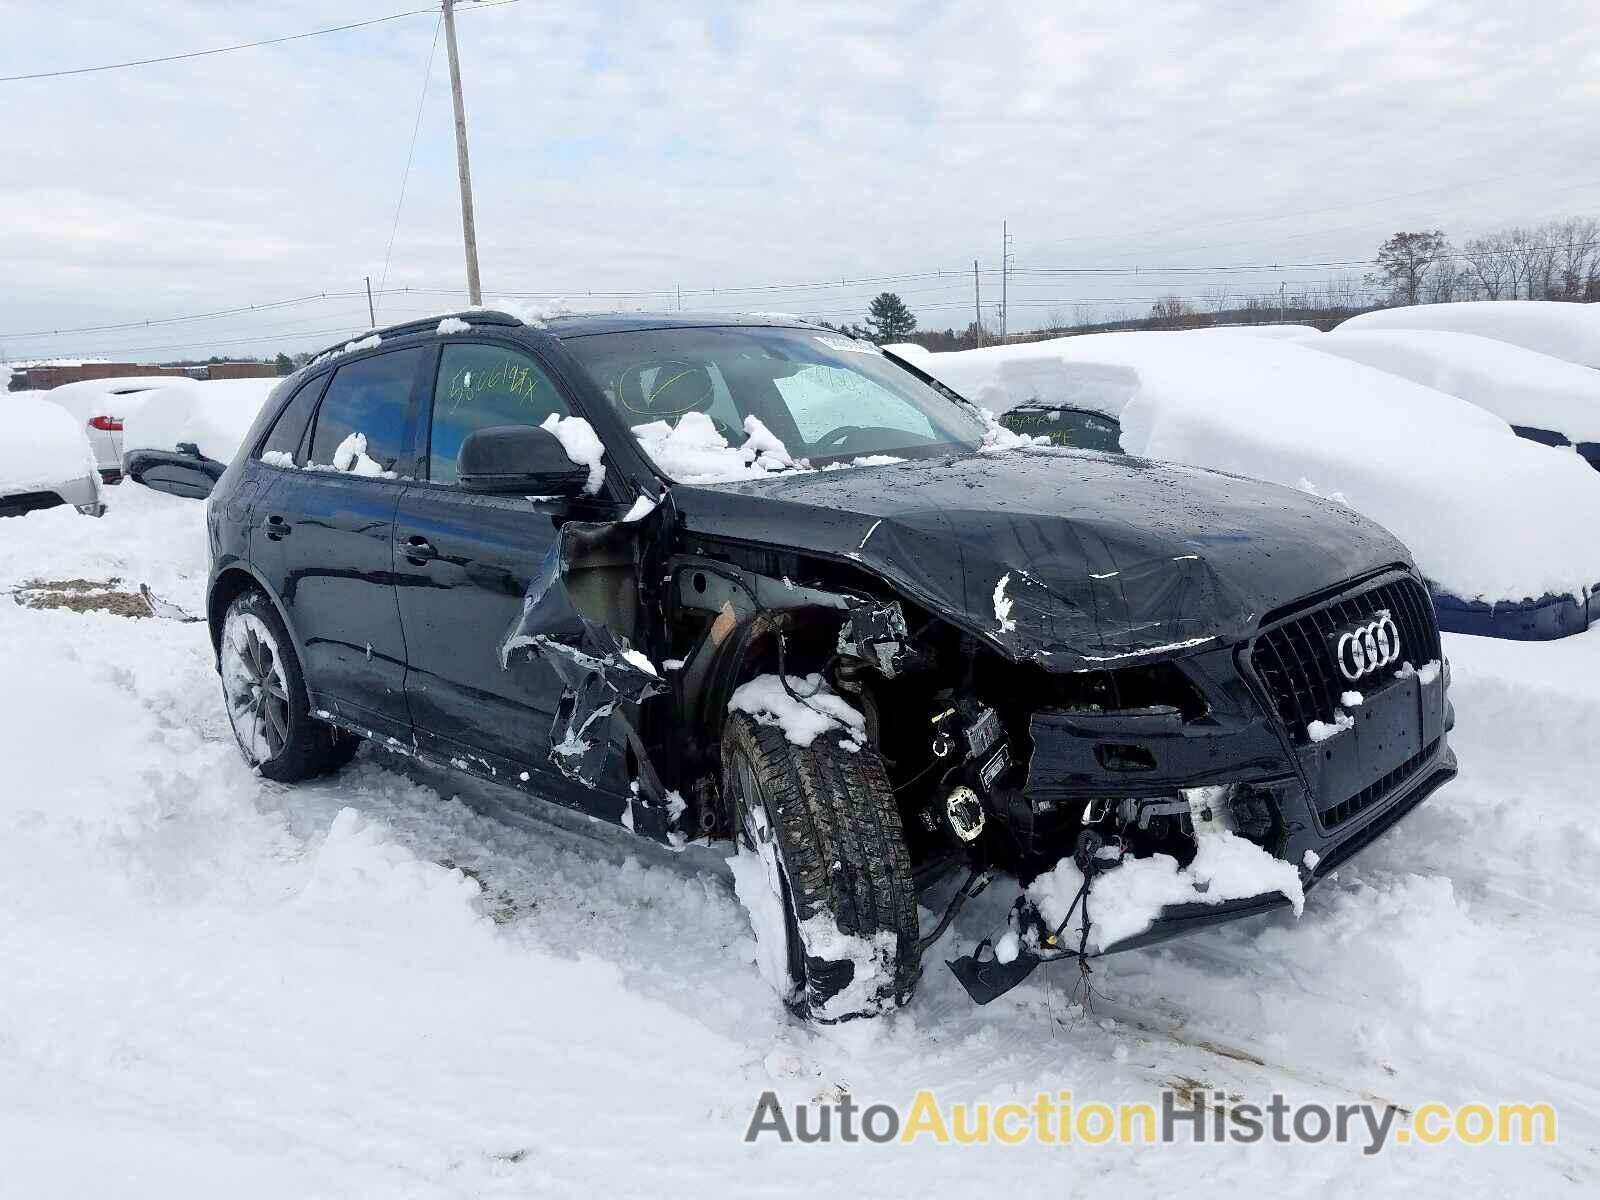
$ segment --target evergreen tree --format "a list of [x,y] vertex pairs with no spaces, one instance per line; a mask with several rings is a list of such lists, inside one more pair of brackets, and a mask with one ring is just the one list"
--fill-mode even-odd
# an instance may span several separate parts
[[866,319],[866,323],[871,339],[879,344],[899,342],[916,329],[916,318],[897,294],[884,291],[871,301]]

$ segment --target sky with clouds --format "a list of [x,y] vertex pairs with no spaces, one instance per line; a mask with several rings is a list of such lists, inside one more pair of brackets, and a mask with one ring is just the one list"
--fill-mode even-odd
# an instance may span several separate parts
[[[635,306],[688,308],[777,310],[854,321],[876,290],[898,290],[928,328],[972,320],[972,260],[979,259],[987,320],[997,299],[1002,219],[1009,222],[1017,268],[1130,269],[1116,274],[1015,275],[1010,291],[1013,330],[1074,310],[1143,313],[1154,295],[1251,294],[1321,282],[1349,268],[1211,272],[1192,267],[1356,262],[1395,229],[1439,226],[1457,240],[1509,224],[1600,212],[1600,23],[1591,0],[1322,3],[626,3],[526,0],[477,11],[461,0],[459,28],[485,293],[651,293],[587,303]],[[0,84],[0,357],[97,354],[144,359],[310,348],[367,326],[365,296],[344,296],[213,320],[44,337],[42,331],[170,317],[379,285],[437,21],[427,14],[284,45],[95,74]],[[93,65],[279,36],[404,11],[407,0],[85,3],[0,0],[0,75]],[[465,303],[445,47],[438,41],[386,284],[379,323]],[[827,288],[754,288],[910,276]]]

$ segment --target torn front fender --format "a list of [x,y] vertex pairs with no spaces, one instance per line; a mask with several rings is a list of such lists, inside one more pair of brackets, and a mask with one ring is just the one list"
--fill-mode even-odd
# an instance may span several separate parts
[[647,657],[633,650],[626,638],[602,619],[597,621],[580,610],[570,586],[574,570],[583,570],[580,547],[587,537],[609,537],[621,524],[567,522],[527,591],[520,615],[502,639],[499,650],[502,668],[512,670],[520,654],[542,658],[561,679],[564,691],[550,732],[550,760],[561,773],[588,786],[595,786],[607,761],[611,739],[606,724],[614,715],[623,718],[618,706],[638,703],[667,689]]
[[906,598],[989,642],[1007,657],[1062,671],[1093,670],[1244,639],[1265,614],[1338,582],[1411,561],[1405,548],[1385,531],[1344,507],[1290,489],[1202,470],[1096,453],[1039,448],[777,476],[762,480],[674,489],[685,533],[802,550],[807,554],[851,562],[881,578]]

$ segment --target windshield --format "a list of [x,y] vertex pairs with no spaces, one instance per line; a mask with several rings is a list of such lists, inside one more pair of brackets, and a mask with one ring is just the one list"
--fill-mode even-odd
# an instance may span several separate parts
[[654,463],[671,479],[692,483],[745,479],[803,466],[872,465],[909,458],[976,450],[983,440],[984,426],[978,414],[919,379],[869,344],[822,331],[755,327],[717,327],[587,335],[563,342],[618,411]]

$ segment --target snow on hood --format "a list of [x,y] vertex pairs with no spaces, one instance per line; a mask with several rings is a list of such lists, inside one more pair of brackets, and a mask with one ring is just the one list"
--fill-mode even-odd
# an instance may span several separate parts
[[141,408],[125,419],[123,452],[136,449],[175,450],[179,443],[194,443],[203,456],[225,463],[232,460],[269,394],[282,380],[270,377],[219,381],[167,380],[167,385],[149,394]]
[[1516,438],[1505,421],[1461,399],[1304,345],[1249,337],[1199,337],[1183,331],[1102,334],[931,356],[920,365],[970,399],[1000,412],[1031,401],[1083,407],[1121,420],[1123,448],[1131,454],[1219,469],[1339,498],[1402,538],[1432,582],[1464,600],[1514,601],[1554,594],[1580,594],[1600,579],[1600,554],[1592,531],[1600,525],[1600,477],[1577,456]]
[[1503,341],[1479,335],[1427,329],[1350,328],[1347,323],[1333,333],[1306,340],[1305,345],[1367,365],[1457,397],[1514,424],[1559,432],[1573,441],[1600,441],[1600,371]]
[[1460,302],[1381,309],[1349,318],[1335,330],[1355,332],[1382,329],[1429,329],[1471,334],[1495,339],[1584,366],[1600,368],[1600,305],[1545,301],[1508,300]]
[[62,407],[40,399],[0,394],[0,494],[41,490],[90,476],[98,481],[97,466],[83,425]]

